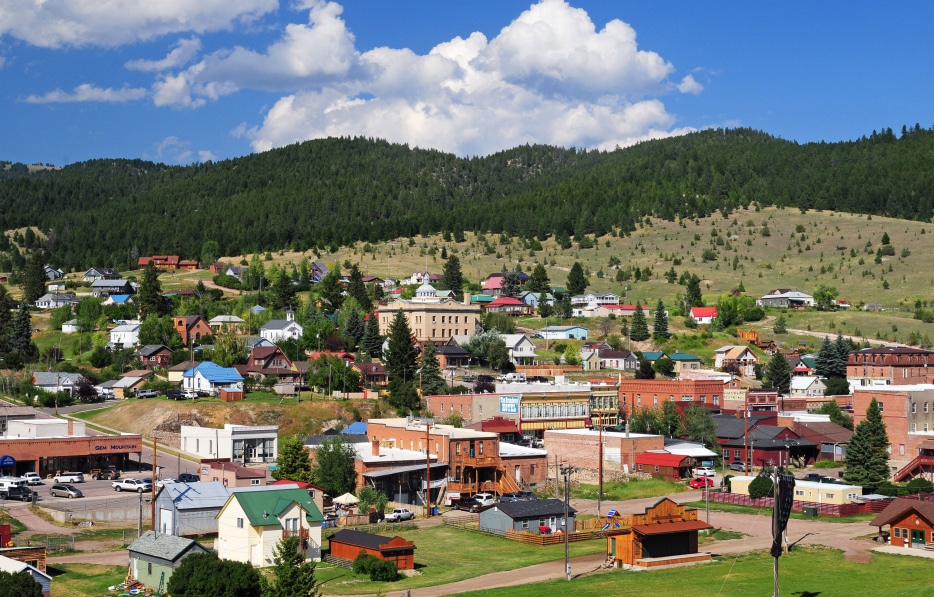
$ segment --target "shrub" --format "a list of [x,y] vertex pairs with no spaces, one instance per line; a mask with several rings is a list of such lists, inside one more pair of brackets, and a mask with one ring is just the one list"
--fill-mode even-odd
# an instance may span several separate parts
[[353,563],[353,572],[358,574],[368,575],[371,581],[388,582],[392,582],[398,580],[400,576],[395,565],[391,562],[382,560],[363,551],[361,551]]
[[917,478],[908,482],[907,487],[909,494],[914,494],[922,492],[929,493],[934,492],[934,483],[922,478]]
[[830,460],[818,460],[813,464],[813,468],[818,469],[822,469],[835,468],[841,465],[840,463]]
[[774,495],[774,489],[772,480],[768,477],[762,476],[758,476],[749,484],[749,496],[753,499],[764,497],[770,497]]

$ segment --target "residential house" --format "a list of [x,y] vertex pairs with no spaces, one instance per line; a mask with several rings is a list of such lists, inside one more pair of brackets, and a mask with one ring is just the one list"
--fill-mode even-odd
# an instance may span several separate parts
[[648,361],[654,365],[655,362],[663,358],[668,358],[666,353],[662,351],[646,351],[642,353],[642,360]]
[[38,388],[51,393],[66,391],[73,395],[77,392],[77,387],[82,381],[86,381],[83,375],[79,373],[55,372],[49,372],[35,371],[32,376],[33,384]]
[[[360,374],[360,382],[363,388],[368,388],[375,387],[382,388],[388,386],[388,373],[381,363],[377,362],[365,363],[354,363],[350,366]],[[448,366],[442,362],[441,367]],[[455,347],[438,347],[441,348],[457,348]],[[441,359],[441,355],[439,350],[439,362]]]
[[612,348],[606,341],[587,341],[582,344],[580,351],[581,356],[583,357],[593,352],[598,352],[602,350],[612,350]]
[[223,273],[228,276],[237,278],[238,280],[242,282],[242,274],[248,270],[248,268],[244,267],[230,266],[225,269]]
[[67,290],[67,283],[64,278],[58,280],[50,281],[46,283],[45,287],[47,293],[64,292]]
[[607,518],[607,526],[613,525],[607,532],[607,555],[615,568],[629,567],[646,569],[658,565],[681,565],[712,560],[710,552],[699,552],[698,531],[712,529],[711,525],[699,520],[697,509],[678,504],[669,498],[662,498],[653,506],[647,507],[643,513],[637,513],[629,517],[630,524],[627,528],[613,522],[612,518]]
[[215,544],[219,558],[245,562],[258,567],[271,566],[274,562],[274,552],[282,538],[295,535],[301,538],[300,551],[306,560],[321,561],[321,531],[323,516],[306,490],[296,488],[289,490],[270,490],[233,493],[218,515],[218,538]]
[[516,298],[510,297],[499,297],[485,306],[486,313],[498,313],[511,316],[529,316],[534,314],[534,308]]
[[928,384],[934,382],[934,351],[908,347],[879,347],[859,350],[850,353],[847,364],[847,380],[859,386],[876,386],[881,384],[902,385]]
[[883,311],[884,309],[881,303],[866,303],[863,308],[864,311]]
[[246,323],[242,318],[232,315],[218,315],[211,319],[208,323],[212,330],[217,330],[229,332],[240,332],[242,325]]
[[77,319],[73,319],[68,321],[67,321],[62,324],[62,333],[68,334],[79,333],[80,329],[79,323]]
[[900,547],[908,549],[931,549],[934,545],[934,502],[898,498],[891,503],[871,521],[870,525],[878,527],[880,537],[883,537],[882,528],[889,525],[889,544],[894,547]]
[[286,314],[288,319],[282,320],[271,320],[260,328],[260,336],[274,343],[290,338],[295,339],[300,339],[303,334],[303,327],[294,320],[295,314],[290,308]]
[[170,365],[170,361],[173,351],[164,345],[159,344],[157,345],[148,345],[141,347],[139,351],[140,357],[145,367],[149,369],[160,368],[168,368]]
[[248,352],[252,350],[257,347],[268,347],[275,346],[275,344],[264,338],[257,336],[249,336],[245,338],[246,345],[246,349]]
[[636,370],[639,366],[639,359],[635,354],[628,350],[623,349],[618,351],[603,349],[598,352],[601,369],[628,370]]
[[722,431],[718,428],[718,442],[721,447],[723,459],[728,462],[746,462],[748,467],[787,466],[793,461],[813,462],[818,454],[818,447],[816,443],[801,438],[790,428],[774,425],[758,424],[743,435],[743,419],[735,419],[738,423],[739,433],[737,438],[726,441],[721,435]]
[[59,268],[54,268],[50,266],[45,266],[44,269],[48,280],[57,280],[65,277],[64,271]]
[[388,537],[347,529],[341,529],[329,538],[330,555],[352,561],[362,552],[381,560],[392,562],[398,570],[411,570],[415,569],[414,558],[415,543],[399,537]]
[[309,265],[309,273],[312,283],[318,283],[331,271],[323,262],[313,261]]
[[227,268],[227,264],[225,262],[218,261],[211,263],[208,267],[210,274],[220,274],[224,273],[225,269]]
[[826,386],[821,378],[810,376],[796,376],[791,377],[790,393],[793,398],[807,398],[815,396],[823,396]]
[[619,305],[620,296],[612,293],[605,293],[601,294],[595,293],[587,293],[589,294],[576,295],[571,297],[571,303],[572,307],[587,307],[594,308],[598,306],[615,305]]
[[756,345],[759,343],[760,335],[758,331],[751,327],[748,331],[738,330],[737,335],[739,338],[744,340],[751,344]]
[[[477,295],[471,295],[469,300],[469,304],[473,306],[478,306],[482,308],[495,300],[495,297],[489,295],[483,294]],[[466,301],[466,295],[465,297],[465,303]]]
[[213,335],[212,329],[206,320],[200,316],[178,316],[172,318],[173,328],[180,334],[183,344],[187,346],[191,343],[199,343],[203,337]]
[[484,531],[488,531],[503,534],[507,531],[522,531],[534,534],[552,534],[560,530],[567,533],[567,529],[574,529],[574,522],[576,514],[576,509],[569,507],[567,511],[568,515],[567,525],[565,525],[565,503],[559,499],[546,499],[542,500],[507,502],[497,503],[480,511],[479,516],[479,528]]
[[1,555],[0,556],[0,572],[12,574],[17,574],[23,572],[28,573],[40,587],[42,597],[50,597],[51,593],[51,576],[45,572],[41,571],[35,566]]
[[690,311],[691,313],[691,317],[700,325],[708,325],[713,323],[713,321],[717,316],[717,307],[692,307]]
[[[503,285],[505,278],[505,272],[495,272],[497,273],[490,274],[485,281],[481,282],[481,288],[483,293],[495,297],[501,297]],[[529,275],[523,272],[518,273],[519,279],[519,283],[521,287],[528,281]]]
[[223,368],[213,362],[205,361],[184,372],[182,377],[183,389],[208,392],[216,396],[222,391],[238,393],[243,393],[243,377],[233,368]]
[[210,460],[202,459],[200,470],[200,482],[211,481],[222,483],[224,487],[237,488],[266,486],[267,480],[267,471],[265,467],[260,468],[244,466],[228,459]]
[[141,257],[138,260],[138,267],[142,269],[146,268],[150,262],[153,262],[154,268],[162,270],[173,270],[179,268],[179,257],[176,255],[159,255],[161,256]]
[[280,382],[292,383],[296,382],[300,376],[298,369],[279,347],[274,345],[270,347],[257,347],[252,349],[246,365],[240,365],[234,366],[242,375],[246,374],[261,380],[274,375]]
[[[600,371],[602,360],[601,362],[600,354],[596,352],[589,352],[585,354],[582,353],[580,360],[583,371]],[[562,364],[566,362],[566,355],[562,354],[561,359]]]
[[550,293],[545,293],[544,298],[542,298],[542,294],[529,291],[523,291],[517,298],[534,309],[538,309],[543,300],[546,304],[554,306],[554,296]]
[[548,326],[539,331],[545,339],[557,340],[578,339],[588,340],[588,331],[585,327],[574,325]]
[[152,531],[147,531],[128,546],[130,569],[129,577],[149,588],[164,592],[173,573],[187,556],[200,553],[207,554],[212,552],[193,539],[164,534]]
[[[842,505],[859,501],[863,494],[863,488],[859,486],[833,483],[823,483],[800,480],[795,480],[793,501],[820,504]],[[741,475],[731,478],[731,492],[740,495],[749,495],[749,485],[757,477],[746,475]]]
[[437,358],[440,367],[444,369],[460,367],[468,367],[470,358],[468,352],[464,349],[457,345],[451,343],[437,346]]
[[700,358],[686,353],[676,352],[668,357],[674,362],[674,372],[679,373],[683,371],[696,370],[703,367],[703,360]]
[[179,363],[168,368],[167,372],[169,383],[178,384],[182,383],[184,373],[200,364],[198,361],[188,360]]
[[853,434],[850,430],[829,421],[795,420],[792,429],[799,437],[815,443],[819,448],[818,460],[828,460],[836,462],[842,462],[846,452],[846,448]]
[[141,388],[146,383],[146,379],[142,377],[122,377],[114,383],[112,387],[114,397],[118,399],[127,399],[132,397],[135,395],[135,391]]
[[815,303],[813,296],[791,289],[775,289],[757,300],[757,305],[764,307],[789,308],[796,308],[813,307]]
[[[602,308],[606,310],[605,314],[600,308],[595,310],[595,315],[600,316],[605,316],[612,314],[618,317],[632,317],[635,313],[637,309],[637,305],[604,305]],[[642,306],[643,313],[647,318],[653,316],[650,308],[646,306]]]
[[200,263],[196,260],[180,260],[178,263],[178,269],[185,270],[196,270],[200,268]]
[[103,307],[104,306],[108,306],[116,304],[129,304],[133,303],[131,295],[110,295],[101,303]]
[[140,324],[133,323],[119,325],[110,330],[110,341],[113,345],[117,346],[121,345],[126,348],[131,347],[135,347],[139,342],[139,338]]
[[129,280],[117,279],[103,279],[95,280],[91,285],[92,293],[94,297],[106,297],[112,295],[133,295],[136,291],[133,285]]
[[185,425],[180,425],[180,446],[182,450],[205,459],[225,459],[237,463],[268,463],[275,462],[277,457],[277,441],[279,425],[250,426],[226,423],[222,428],[215,428]]
[[734,371],[740,375],[749,376],[755,375],[755,366],[758,362],[758,358],[748,347],[744,346],[729,345],[720,348],[715,351],[715,368],[727,371],[727,370]]
[[47,293],[35,300],[35,306],[40,309],[57,309],[63,306],[73,306],[77,305],[79,301],[74,293],[55,293]]
[[428,283],[435,283],[440,282],[442,278],[442,274],[432,274],[426,270],[424,271],[420,271],[414,272],[409,278],[400,280],[403,285],[410,285]]
[[503,334],[501,337],[505,343],[509,354],[509,361],[517,366],[533,365],[537,357],[535,344],[526,336],[522,334]]

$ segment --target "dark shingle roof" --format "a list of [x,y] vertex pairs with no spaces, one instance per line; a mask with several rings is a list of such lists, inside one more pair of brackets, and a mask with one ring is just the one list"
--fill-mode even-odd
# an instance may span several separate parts
[[[498,503],[494,506],[500,510],[512,519],[523,518],[528,518],[540,516],[564,515],[564,502],[558,499],[509,502]],[[577,513],[575,509],[569,507],[569,514]]]
[[393,538],[347,529],[342,529],[333,535],[330,540],[351,544],[352,545],[364,547],[375,550],[379,550],[380,546],[390,542]]
[[191,548],[204,553],[210,552],[194,540],[150,531],[148,531],[127,547],[129,551],[151,556],[174,562]]

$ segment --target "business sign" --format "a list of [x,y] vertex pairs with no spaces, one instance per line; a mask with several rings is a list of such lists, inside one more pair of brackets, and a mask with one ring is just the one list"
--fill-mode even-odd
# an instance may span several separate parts
[[505,414],[519,414],[520,396],[508,396],[504,395],[500,397],[500,413]]
[[0,467],[12,467],[16,465],[16,461],[14,457],[7,455],[3,455],[5,456],[0,457]]
[[205,477],[209,475],[209,466],[207,465],[202,465],[201,468],[201,476]]

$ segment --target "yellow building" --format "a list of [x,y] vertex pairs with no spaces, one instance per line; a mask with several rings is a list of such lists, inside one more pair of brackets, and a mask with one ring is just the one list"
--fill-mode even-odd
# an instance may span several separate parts
[[[797,480],[794,489],[794,500],[798,501],[821,504],[832,504],[839,505],[848,504],[862,497],[862,487],[858,486],[829,483],[821,483]],[[735,476],[730,480],[731,493],[743,495],[749,495],[748,485],[756,478],[752,476]]]
[[477,305],[470,305],[470,297],[466,296],[463,304],[450,299],[439,299],[434,288],[425,283],[417,290],[415,298],[408,300],[398,299],[386,307],[378,310],[378,319],[380,335],[389,335],[393,319],[400,310],[406,317],[413,335],[419,343],[431,341],[438,344],[447,342],[454,336],[469,336],[474,334],[481,315],[481,308]]

